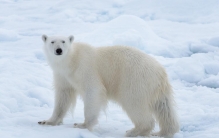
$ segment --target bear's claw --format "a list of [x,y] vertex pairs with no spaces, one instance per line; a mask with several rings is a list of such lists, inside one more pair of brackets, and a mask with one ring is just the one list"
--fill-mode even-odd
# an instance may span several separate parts
[[42,125],[46,124],[46,121],[39,121],[38,124]]
[[86,127],[87,126],[83,123],[74,123],[74,127],[76,128],[85,129]]

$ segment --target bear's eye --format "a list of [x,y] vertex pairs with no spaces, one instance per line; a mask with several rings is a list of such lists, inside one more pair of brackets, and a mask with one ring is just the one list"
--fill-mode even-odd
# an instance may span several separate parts
[[50,42],[53,44],[54,44],[54,41]]
[[62,43],[65,43],[65,41],[62,41]]

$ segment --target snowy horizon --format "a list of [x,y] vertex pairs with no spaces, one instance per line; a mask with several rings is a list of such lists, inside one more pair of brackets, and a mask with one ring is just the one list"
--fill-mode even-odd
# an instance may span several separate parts
[[[53,101],[52,71],[48,65],[43,52],[43,42],[41,38],[42,34],[51,35],[63,35],[65,36],[74,35],[75,41],[88,43],[96,47],[102,46],[123,45],[135,47],[155,58],[164,66],[167,72],[174,91],[175,100],[177,105],[177,110],[181,126],[179,132],[175,134],[174,138],[219,138],[219,17],[219,0],[179,0],[175,1],[171,0],[107,0],[103,1],[99,0],[94,1],[84,0],[79,1],[73,0],[59,0],[55,1],[49,0],[45,1],[41,0],[0,0],[0,101],[0,136],[6,138],[53,137],[79,138],[114,137],[124,137],[125,132],[133,127],[133,125],[126,115],[118,105],[110,103],[106,111],[106,113],[102,112],[99,118],[99,123],[92,132],[87,130],[73,128],[73,124],[77,122],[83,122],[83,103],[79,97],[73,115],[70,112],[65,118],[63,124],[58,126],[42,126],[37,124],[38,121],[47,119],[51,116],[54,104]],[[159,130],[157,123],[154,132]]]

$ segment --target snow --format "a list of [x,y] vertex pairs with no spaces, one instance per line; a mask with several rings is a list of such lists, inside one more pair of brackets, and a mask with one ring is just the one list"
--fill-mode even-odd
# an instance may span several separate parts
[[219,47],[219,37],[214,37],[208,40],[208,44]]
[[0,29],[0,41],[14,41],[18,40],[18,34],[15,32],[11,30]]
[[[111,102],[105,113],[102,112],[99,119],[99,123],[92,132],[86,130],[73,128],[74,122],[83,122],[83,104],[80,98],[78,99],[74,114],[70,112],[66,117],[63,124],[59,126],[41,126],[37,124],[38,121],[48,119],[52,113],[54,104],[53,100],[52,72],[45,59],[42,48],[43,44],[41,37],[42,34],[53,35],[74,35],[76,41],[86,42],[95,46],[104,46],[117,44],[133,46],[154,57],[165,67],[174,90],[181,127],[179,132],[173,138],[214,138],[219,137],[219,52],[219,0],[179,0],[175,1],[169,0],[107,0],[103,1],[99,0],[94,1],[84,0],[78,1],[62,0],[52,1],[34,0],[30,1],[22,0],[1,0],[0,3],[0,110],[0,133],[1,137],[14,138],[20,137],[24,138],[35,137],[53,137],[57,138],[62,137],[88,138],[103,137],[109,138],[116,137],[123,137],[126,130],[132,129],[133,125],[121,108]],[[156,124],[155,131],[159,129]]]

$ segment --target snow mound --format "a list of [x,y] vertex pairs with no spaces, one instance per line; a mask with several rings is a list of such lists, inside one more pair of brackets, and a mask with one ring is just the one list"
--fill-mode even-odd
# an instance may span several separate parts
[[218,63],[214,61],[215,62],[212,61],[204,64],[205,71],[207,74],[211,74],[216,75],[219,73],[219,64]]
[[120,34],[114,35],[113,45],[123,45],[128,46],[137,47],[142,50],[146,50],[145,49],[146,44],[144,40],[138,31],[134,30],[135,29],[131,30],[131,29],[127,31]]
[[[158,50],[158,49],[154,50],[154,47],[151,46],[155,46],[154,41],[162,43],[168,42],[164,39],[163,39],[156,35],[149,25],[143,20],[142,19],[135,16],[129,15],[123,15],[109,22],[107,28],[105,28],[106,30],[110,28],[114,30],[116,30],[112,37],[112,44],[115,45],[124,45],[136,47],[144,51],[146,51],[150,53],[155,53],[156,50]],[[156,47],[158,48],[162,46],[162,45],[158,46]]]
[[218,75],[209,77],[205,79],[200,81],[198,84],[199,85],[206,86],[212,88],[219,88],[219,78],[218,80],[219,76],[219,73]]
[[189,45],[189,50],[193,53],[206,53],[210,52],[219,51],[219,48],[218,48],[214,46],[208,45],[210,44],[200,43],[193,43]]
[[170,43],[168,41],[158,36],[145,21],[138,17],[131,15],[122,15],[108,22],[92,32],[87,34],[87,35],[80,40],[81,41],[85,41],[94,45],[100,46],[105,45],[123,45],[136,47],[148,53],[152,53],[155,54],[160,55],[164,53],[166,54],[165,51],[169,51],[169,48],[163,46],[168,43]]
[[[145,41],[156,41],[154,40],[161,41],[165,41],[165,40],[156,35],[150,27],[145,21],[138,17],[130,15],[122,15],[112,20],[101,26],[93,32],[87,35],[86,40],[87,38],[93,42],[98,41],[96,40],[101,40],[101,41],[106,43],[107,42],[110,44],[112,44],[112,40],[118,39],[117,38],[117,36],[131,30],[131,31],[135,30],[134,31],[139,33],[138,35],[142,37]],[[136,35],[135,33],[134,35]]]
[[166,39],[163,38],[156,34],[155,32],[149,24],[144,20],[136,16],[130,15],[122,15],[102,25],[93,31],[87,34],[80,38],[80,41],[86,42],[91,44],[95,46],[112,45],[123,45],[135,47],[147,53],[166,57],[183,57],[188,56],[192,54],[192,49],[195,53],[195,50],[200,48],[189,48],[189,45],[184,45],[177,43],[172,43]]

